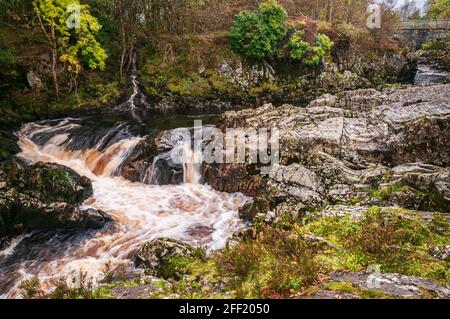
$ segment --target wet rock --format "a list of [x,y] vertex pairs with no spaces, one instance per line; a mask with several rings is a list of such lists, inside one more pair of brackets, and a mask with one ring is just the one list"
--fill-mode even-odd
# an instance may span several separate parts
[[383,274],[379,273],[364,273],[352,272],[350,273],[333,273],[331,277],[332,280],[342,282],[349,282],[363,289],[378,290],[388,294],[406,298],[420,297],[425,298],[450,298],[450,287],[441,285],[433,281],[428,279],[392,273]]
[[248,196],[256,196],[263,183],[262,177],[258,173],[255,168],[244,164],[236,163],[217,163],[209,164],[203,163],[202,172],[204,182],[211,186],[215,189],[219,191],[232,193],[233,192],[240,192]]
[[145,175],[146,170],[151,166],[154,159],[157,153],[157,147],[155,137],[152,133],[143,140],[136,145],[132,152],[121,166],[120,171],[120,176],[133,182],[141,182]]
[[251,221],[259,214],[265,214],[269,209],[269,203],[266,199],[257,197],[256,197],[251,200],[247,201],[243,206],[239,208],[238,212],[241,219],[245,221]]
[[92,209],[83,210],[78,207],[82,202],[93,194],[91,181],[86,176],[81,176],[71,169],[60,165],[54,164],[37,163],[27,167],[24,162],[18,158],[13,158],[0,164],[0,236],[19,233],[24,231],[36,229],[78,229],[99,228],[112,220],[106,213]]
[[176,255],[187,256],[191,256],[194,252],[194,248],[183,242],[169,238],[158,238],[142,245],[138,250],[136,254],[133,258],[136,267],[145,268],[148,274],[155,275],[157,270],[162,264],[165,261]]
[[72,169],[57,164],[45,163],[37,163],[33,165],[25,167],[20,175],[18,180],[12,182],[11,186],[16,186],[17,191],[27,194],[31,193],[36,197],[45,202],[64,202],[72,204],[78,204],[82,202],[93,195],[92,183],[87,177],[81,176]]

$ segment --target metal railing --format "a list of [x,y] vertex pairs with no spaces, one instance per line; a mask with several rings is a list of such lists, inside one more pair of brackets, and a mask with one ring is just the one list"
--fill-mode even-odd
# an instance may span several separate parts
[[450,20],[409,20],[407,21],[401,21],[399,24],[399,28],[402,30],[450,30]]

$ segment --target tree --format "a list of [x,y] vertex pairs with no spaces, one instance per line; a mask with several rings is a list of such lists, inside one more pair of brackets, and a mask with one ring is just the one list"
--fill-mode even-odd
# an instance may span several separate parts
[[435,0],[431,5],[428,13],[431,18],[436,19],[450,19],[450,0]]
[[308,41],[305,40],[305,30],[299,30],[294,33],[291,37],[289,41],[288,46],[290,50],[290,57],[294,60],[300,61],[304,64],[308,66],[317,66],[325,55],[329,53],[333,44],[327,36],[322,34],[318,33],[314,42],[312,46]]
[[258,11],[254,12],[240,12],[235,16],[233,26],[231,32],[231,46],[237,52],[243,54],[248,58],[256,60],[262,60],[274,54],[277,47],[280,42],[285,36],[287,32],[287,22],[286,24],[287,15],[286,11],[274,0],[269,0],[261,3]]
[[51,67],[54,86],[57,99],[59,99],[60,92],[58,80],[58,74],[57,70],[58,62],[63,62],[70,76],[70,90],[76,85],[76,80],[84,65],[91,69],[104,69],[107,56],[106,52],[96,40],[95,35],[101,28],[96,18],[91,15],[87,5],[81,5],[78,1],[70,0],[34,0],[33,4],[39,23],[41,29],[50,47],[52,58],[52,63]]

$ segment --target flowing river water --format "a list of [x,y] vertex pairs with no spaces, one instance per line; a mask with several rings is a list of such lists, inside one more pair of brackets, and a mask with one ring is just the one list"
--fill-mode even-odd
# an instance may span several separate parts
[[[61,279],[70,284],[82,274],[95,283],[101,282],[109,270],[118,270],[125,273],[136,273],[131,258],[142,243],[160,237],[170,237],[212,250],[222,248],[230,236],[244,224],[238,217],[238,209],[247,199],[244,195],[221,193],[214,190],[209,186],[200,184],[201,176],[197,165],[188,160],[197,158],[188,142],[174,146],[172,150],[156,155],[150,168],[144,172],[140,182],[133,183],[118,175],[120,167],[146,135],[159,130],[166,130],[191,126],[198,115],[154,114],[136,107],[136,102],[146,106],[145,96],[140,92],[136,76],[134,71],[131,79],[134,89],[130,99],[117,110],[129,109],[129,113],[112,114],[78,119],[51,120],[26,124],[18,134],[21,151],[19,156],[30,163],[40,162],[50,162],[67,166],[92,180],[94,195],[83,203],[83,208],[92,208],[105,211],[115,220],[100,230],[74,231],[35,231],[14,238],[0,250],[0,298],[11,298],[20,297],[18,286],[23,281],[37,276],[46,288],[50,288]],[[167,165],[157,166],[160,161],[167,163],[170,159],[170,151],[181,151],[187,161],[181,168],[182,179],[178,185],[160,185],[174,180],[165,178]],[[427,65],[420,65],[415,81],[416,86],[443,82],[449,74]],[[214,122],[218,116],[212,114],[200,116],[205,123]]]
[[[21,150],[20,157],[31,163],[40,162],[51,162],[67,166],[92,180],[94,195],[83,203],[83,208],[93,208],[104,211],[114,218],[114,222],[99,230],[77,231],[37,231],[23,235],[12,240],[7,247],[0,251],[0,298],[20,297],[18,287],[21,281],[37,276],[48,288],[61,279],[70,283],[82,273],[95,282],[101,281],[109,269],[120,269],[130,272],[135,271],[131,259],[141,244],[158,237],[170,237],[212,250],[224,247],[228,238],[243,224],[238,215],[238,208],[246,199],[244,195],[217,192],[207,185],[200,184],[199,168],[188,162],[184,164],[183,183],[176,185],[151,185],[137,182],[133,183],[117,175],[120,167],[143,137],[149,125],[154,127],[164,122],[165,127],[172,120],[159,118],[137,129],[126,123],[111,119],[99,125],[96,117],[89,122],[81,119],[64,119],[25,124],[18,134]],[[181,147],[187,158],[195,157],[189,144],[185,144]],[[101,127],[101,134],[90,130],[89,123]],[[184,123],[194,122],[192,118],[184,117]]]

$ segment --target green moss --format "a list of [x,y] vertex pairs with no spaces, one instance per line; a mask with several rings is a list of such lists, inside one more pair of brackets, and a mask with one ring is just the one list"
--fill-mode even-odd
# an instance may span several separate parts
[[417,191],[406,185],[398,184],[390,184],[390,185],[377,189],[371,189],[369,192],[369,196],[373,198],[376,198],[382,200],[388,200],[391,196],[393,193],[405,191],[412,191],[416,193],[418,193]]
[[363,299],[390,299],[395,296],[377,290],[363,289],[357,286],[350,282],[333,282],[329,284],[324,288],[326,289],[343,293],[351,294],[352,295],[361,297]]

